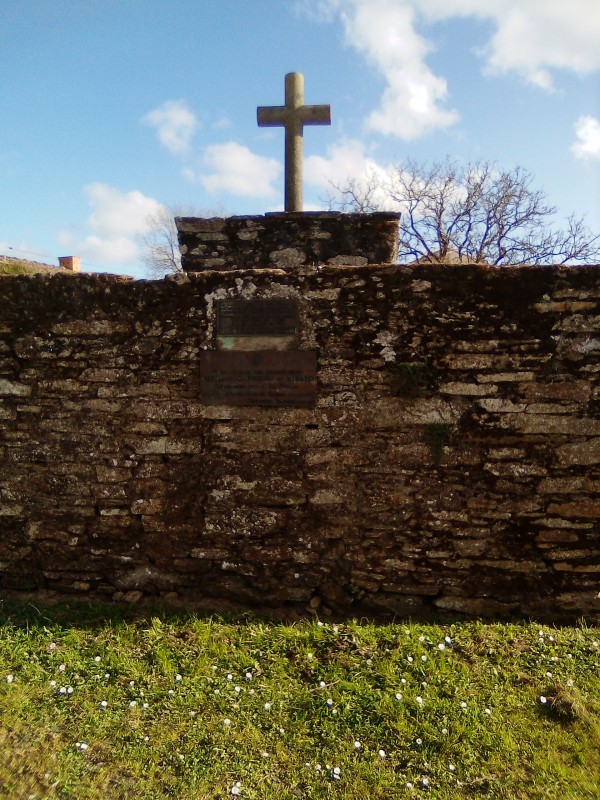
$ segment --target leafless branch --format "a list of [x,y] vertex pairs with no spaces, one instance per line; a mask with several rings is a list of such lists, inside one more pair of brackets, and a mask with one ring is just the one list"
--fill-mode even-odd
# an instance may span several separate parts
[[348,211],[375,211],[381,209],[383,197],[402,212],[399,228],[399,261],[419,260],[486,263],[495,265],[592,263],[600,259],[600,235],[592,234],[582,219],[571,216],[564,231],[554,226],[556,209],[549,204],[543,191],[533,188],[533,176],[520,166],[505,171],[489,160],[463,166],[449,159],[426,168],[412,161],[394,167],[388,180],[373,172],[366,181],[350,180],[342,187],[334,186],[335,193],[330,198],[330,207]]

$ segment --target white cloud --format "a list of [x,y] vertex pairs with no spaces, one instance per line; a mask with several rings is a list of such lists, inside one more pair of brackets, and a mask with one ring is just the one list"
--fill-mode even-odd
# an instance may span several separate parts
[[425,63],[425,58],[432,46],[416,33],[414,26],[414,10],[411,4],[402,0],[349,0],[343,3],[334,2],[334,7],[338,8],[349,43],[363,53],[388,82],[379,107],[370,114],[367,124],[370,129],[388,135],[394,135],[404,139],[414,139],[434,129],[448,127],[458,120],[457,112],[442,107],[447,95],[447,85],[445,79],[434,74]]
[[127,264],[131,265],[139,261],[140,256],[137,237],[148,229],[148,216],[156,213],[162,207],[159,202],[136,191],[125,192],[101,183],[94,183],[85,187],[85,193],[92,208],[92,212],[87,219],[88,234],[78,234],[70,230],[61,231],[58,238],[63,247],[68,248],[70,253],[82,256],[84,260],[104,265]]
[[494,31],[488,42],[478,50],[485,57],[488,70],[495,72],[515,71],[530,82],[548,90],[553,86],[552,70],[569,70],[581,75],[588,74],[600,68],[600,3],[592,0],[473,0],[407,0],[431,22],[462,16],[492,22]]
[[215,130],[223,130],[230,129],[232,125],[231,119],[227,115],[223,115],[218,118],[213,122],[211,124],[211,128]]
[[308,19],[315,22],[328,23],[332,22],[341,3],[341,0],[295,0],[294,5],[294,9],[295,13]]
[[76,253],[83,258],[84,264],[88,261],[95,266],[101,267],[119,265],[133,265],[139,261],[140,255],[138,247],[134,241],[123,236],[110,238],[102,238],[93,234],[78,240],[67,232],[60,232],[58,237],[61,244],[68,249],[70,253]]
[[[600,68],[600,0],[315,0],[307,6],[313,11],[312,18],[329,22],[337,16],[342,22],[348,43],[362,53],[384,78],[387,84],[377,106],[368,117],[367,124],[371,130],[405,139],[415,139],[433,130],[450,126],[458,120],[457,112],[447,108],[448,88],[444,77],[433,73],[425,61],[434,44],[422,35],[432,23],[459,17],[469,18],[493,24],[493,32],[488,41],[480,41],[477,51],[485,60],[484,71],[497,74],[512,72],[519,74],[529,82],[547,90],[552,90],[555,70],[568,70],[584,76]],[[299,9],[307,8],[306,3],[297,5]]]
[[142,117],[142,122],[156,129],[159,140],[173,155],[186,155],[189,151],[191,139],[199,125],[197,118],[187,106],[183,100],[169,100]]
[[[355,140],[348,140],[328,147],[327,152],[327,157],[311,156],[306,159],[304,171],[306,183],[311,185],[332,195],[336,194],[335,187],[342,187],[352,181],[363,191],[369,184],[372,179],[380,186],[384,188],[390,177],[392,166],[384,167],[365,154],[363,144]],[[389,197],[385,189],[380,188],[374,197],[382,209],[391,210]]]
[[92,228],[100,234],[109,235],[134,235],[144,232],[147,227],[147,217],[157,211],[162,206],[157,201],[144,195],[136,190],[125,193],[120,190],[101,183],[94,183],[84,187],[90,205],[94,209],[88,220]]
[[191,170],[185,170],[186,177],[196,179],[211,193],[225,192],[239,196],[269,197],[275,195],[277,191],[272,184],[280,176],[282,169],[280,163],[275,159],[264,157],[253,153],[249,148],[233,141],[217,144],[206,147],[203,154],[203,164],[207,169],[212,170],[211,174],[200,174],[197,178]]
[[577,140],[571,147],[572,153],[578,158],[584,159],[589,158],[596,159],[600,159],[600,120],[591,116],[580,116],[575,124],[575,128]]

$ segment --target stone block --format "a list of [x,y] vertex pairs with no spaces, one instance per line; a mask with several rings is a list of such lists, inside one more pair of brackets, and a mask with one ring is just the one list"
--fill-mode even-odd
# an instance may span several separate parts
[[292,247],[288,247],[273,251],[269,255],[269,262],[279,269],[288,269],[301,266],[302,264],[306,263],[306,255],[297,248]]
[[454,546],[459,556],[466,557],[478,557],[483,555],[487,550],[489,546],[488,542],[484,540],[478,540],[467,539],[456,541]]
[[556,597],[556,602],[557,606],[571,612],[577,613],[600,612],[600,595],[595,591],[573,591],[560,593]]
[[564,333],[589,333],[593,334],[600,331],[600,316],[587,315],[581,314],[572,314],[574,315],[564,317],[556,324],[555,329]]
[[546,530],[536,534],[536,541],[542,543],[568,543],[578,541],[579,535],[575,532],[567,530]]
[[545,552],[545,557],[550,560],[565,560],[572,561],[582,559],[590,559],[590,551],[586,549],[584,550],[574,550],[552,549]]
[[123,323],[112,320],[94,320],[74,319],[70,321],[54,324],[51,329],[54,334],[69,336],[90,336],[99,337],[117,335],[130,333],[130,327]]
[[4,395],[22,397],[31,395],[31,386],[21,383],[4,379],[0,379],[0,395]]
[[537,489],[538,493],[543,494],[560,494],[579,493],[583,488],[585,479],[581,477],[563,477],[561,478],[546,478],[539,483]]
[[327,259],[327,264],[333,266],[355,266],[360,267],[368,265],[368,259],[363,256],[343,255],[339,255],[334,257]]
[[316,491],[309,499],[312,505],[323,506],[340,505],[345,503],[345,498],[341,495],[332,490],[324,489]]
[[525,403],[515,403],[510,400],[502,398],[486,398],[477,401],[477,405],[487,411],[494,413],[523,413],[525,410],[530,411]]
[[569,519],[591,518],[596,519],[600,518],[600,501],[593,502],[583,498],[576,502],[554,503],[550,504],[547,509],[548,513]]
[[562,314],[565,312],[577,312],[595,310],[597,307],[597,303],[585,301],[544,301],[534,305],[535,310],[541,313],[555,313]]
[[534,477],[538,477],[547,474],[547,468],[535,464],[527,463],[493,462],[488,462],[483,465],[483,469],[493,475],[500,477],[511,477],[516,479],[520,479]]
[[535,373],[528,371],[517,372],[506,372],[490,374],[477,374],[476,378],[479,383],[484,384],[508,383],[527,382],[532,381],[536,378]]
[[414,596],[384,592],[380,592],[369,597],[369,604],[373,607],[387,611],[396,615],[407,616],[418,614],[423,605],[423,598],[418,595]]
[[450,382],[440,385],[439,390],[441,394],[472,396],[487,396],[491,394],[495,394],[498,390],[498,386],[492,386],[488,385],[484,386],[477,384],[458,382]]
[[506,426],[517,430],[525,434],[564,434],[572,436],[595,436],[600,435],[600,419],[564,415],[560,416],[539,414],[533,415],[526,414],[506,417],[504,419]]
[[163,498],[142,498],[134,501],[131,506],[131,513],[138,515],[154,515],[161,514],[164,510],[165,506],[165,502]]
[[569,562],[558,562],[553,564],[553,568],[557,571],[563,572],[586,573],[596,574],[600,573],[600,564],[575,565]]
[[191,438],[176,438],[170,437],[167,439],[165,452],[168,454],[196,454],[200,453],[205,449],[201,439]]
[[514,602],[501,602],[497,600],[489,598],[468,598],[464,597],[447,595],[434,600],[434,603],[437,608],[447,611],[454,611],[472,616],[483,617],[501,617],[508,616],[513,613],[518,609],[518,603]]
[[129,445],[133,453],[140,455],[159,454],[165,454],[166,452],[168,437],[160,437],[158,438],[140,438],[137,440],[131,441]]
[[567,465],[589,465],[600,464],[600,436],[586,441],[572,444],[567,444],[557,447],[556,453],[559,463]]

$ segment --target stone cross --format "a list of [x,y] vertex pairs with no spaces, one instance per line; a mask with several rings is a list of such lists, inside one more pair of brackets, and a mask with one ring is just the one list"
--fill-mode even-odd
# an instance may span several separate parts
[[302,211],[303,201],[303,125],[331,125],[330,105],[304,105],[304,76],[300,73],[290,73],[285,76],[285,106],[269,107],[257,107],[257,119],[259,127],[274,126],[285,126],[285,212]]

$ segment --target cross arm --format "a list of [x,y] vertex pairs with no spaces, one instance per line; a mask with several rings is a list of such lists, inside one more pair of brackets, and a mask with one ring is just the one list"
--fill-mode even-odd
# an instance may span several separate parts
[[304,124],[317,125],[331,125],[331,110],[330,105],[304,105],[299,110],[302,121]]
[[257,121],[259,127],[277,126],[281,126],[285,124],[285,114],[286,110],[285,106],[278,106],[274,107],[257,107]]
[[259,127],[280,126],[284,126],[288,122],[294,120],[302,124],[315,125],[331,125],[331,113],[329,105],[303,105],[298,108],[291,110],[284,106],[262,107],[257,107],[257,121]]

